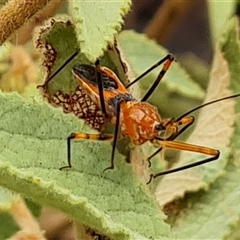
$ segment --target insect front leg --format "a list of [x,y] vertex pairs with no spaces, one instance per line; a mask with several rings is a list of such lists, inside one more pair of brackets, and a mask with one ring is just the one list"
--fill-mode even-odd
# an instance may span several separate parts
[[208,155],[212,156],[211,157],[192,163],[173,169],[168,170],[158,173],[154,174],[150,174],[150,178],[148,182],[146,183],[148,184],[154,179],[157,177],[176,172],[188,169],[197,166],[216,160],[219,158],[220,153],[218,150],[202,146],[186,143],[174,141],[170,141],[166,140],[157,139],[156,138],[155,143],[159,144],[162,147],[171,149],[188,151],[193,152],[200,153]]
[[171,64],[174,60],[174,59],[173,55],[169,54],[166,58],[167,58],[165,63],[164,64],[162,69],[154,82],[145,94],[143,98],[141,100],[142,102],[147,101],[147,100],[152,94],[162,79],[169,68]]
[[128,88],[137,82],[149,73],[159,66],[164,63],[164,64],[163,68],[161,72],[153,84],[154,85],[150,89],[154,88],[152,89],[154,90],[156,86],[157,86],[164,75],[170,66],[171,64],[174,60],[174,56],[172,54],[168,54],[168,55],[164,57],[164,58],[160,60],[144,72],[138,77],[137,78],[127,85],[124,87]]
[[[170,141],[175,139],[181,134],[194,123],[194,119],[195,120],[193,116],[189,116],[191,117],[185,117],[176,121],[177,120],[172,119],[168,121],[166,121],[165,126],[166,127],[166,131],[170,131],[172,132],[170,136],[166,138],[161,138],[161,139],[166,141],[166,140]],[[162,147],[159,147],[155,152],[146,159],[149,165],[150,168],[151,166],[151,159],[155,156],[162,151]],[[180,126],[183,126],[180,130],[179,129]]]

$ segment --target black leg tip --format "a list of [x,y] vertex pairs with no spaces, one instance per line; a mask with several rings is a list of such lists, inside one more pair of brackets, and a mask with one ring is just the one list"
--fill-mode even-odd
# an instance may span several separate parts
[[68,140],[73,139],[76,137],[76,133],[71,133],[67,138]]
[[154,174],[150,174],[149,178],[150,177],[149,181],[145,184],[147,185],[151,183],[152,179],[154,179]]
[[151,165],[151,160],[152,159],[148,158],[146,159],[148,163],[148,166],[150,169]]
[[102,171],[104,172],[108,170],[113,170],[114,168],[114,166],[111,166],[106,168]]
[[98,66],[100,64],[100,60],[98,59],[96,59],[95,64],[95,66]]
[[64,169],[71,169],[73,167],[71,166],[62,166],[64,167],[60,167],[59,170],[62,171]]
[[40,85],[37,85],[36,89],[37,87],[37,89],[42,88],[44,88],[44,84]]

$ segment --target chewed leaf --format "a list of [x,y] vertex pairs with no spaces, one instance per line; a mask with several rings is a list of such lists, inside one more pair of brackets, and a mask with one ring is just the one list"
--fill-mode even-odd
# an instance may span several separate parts
[[[222,151],[219,160],[204,165],[200,167],[193,168],[173,174],[168,175],[162,179],[157,189],[157,195],[160,205],[162,206],[178,197],[182,197],[186,191],[196,191],[202,188],[207,189],[209,184],[222,174],[227,162],[229,151],[228,147],[234,130],[232,126],[235,120],[234,109],[234,104],[235,100],[230,99],[225,101],[213,104],[202,109],[198,118],[195,129],[187,141],[192,144],[220,149]],[[229,89],[230,81],[230,75],[227,63],[220,51],[219,46],[216,49],[214,61],[209,84],[208,91],[205,101],[206,102],[226,96],[228,96],[232,94]],[[186,165],[191,162],[196,162],[209,156],[200,155],[195,153],[183,152],[180,157],[178,164],[173,167],[175,168]],[[174,188],[169,188],[169,186],[174,186]]]
[[[39,29],[36,39],[36,46],[38,50],[40,50],[43,56],[43,63],[42,63],[45,73],[44,83],[38,87],[41,91],[43,95],[48,101],[52,105],[56,107],[61,107],[65,113],[72,113],[79,118],[84,120],[88,125],[97,130],[101,130],[105,119],[100,109],[100,106],[96,106],[83,88],[80,87],[78,81],[73,77],[72,70],[73,66],[77,63],[90,64],[81,51],[72,59],[68,60],[76,51],[79,47],[75,31],[75,28],[71,21],[62,17],[62,19],[52,19]],[[127,82],[127,74],[129,70],[126,63],[122,59],[117,41],[114,41],[114,45],[109,45],[108,49],[100,60],[101,65],[109,67],[120,76],[123,82]],[[48,79],[59,69],[60,69],[67,60],[70,62],[65,66],[62,69],[55,77],[50,80]]]
[[114,36],[118,33],[121,28],[123,21],[123,17],[126,15],[130,8],[131,0],[123,0],[119,1],[111,0],[106,1],[102,0],[94,1],[88,1],[69,1],[69,9],[77,29],[77,36],[80,43],[82,51],[89,60],[93,62],[104,53],[108,45],[113,43]]
[[126,163],[120,154],[116,154],[114,171],[102,172],[110,164],[111,146],[110,142],[96,142],[88,141],[72,142],[72,160],[73,168],[68,171],[59,171],[59,167],[66,165],[66,137],[72,132],[92,132],[92,130],[83,125],[82,121],[69,114],[65,115],[58,109],[53,108],[42,102],[23,99],[15,94],[1,94],[0,99],[0,175],[0,185],[8,188],[30,198],[37,203],[54,207],[66,213],[73,219],[113,239],[144,239],[157,238],[165,239],[169,234],[169,228],[163,219],[165,218],[156,205],[149,196],[143,184],[138,181],[131,170],[131,166]]
[[[76,61],[87,61],[81,53],[74,59],[57,75],[50,81],[48,80],[64,63],[76,50],[79,47],[76,38],[75,29],[70,20],[53,20],[53,19],[44,26],[40,28],[36,42],[36,46],[42,53],[44,57],[43,60],[43,66],[46,73],[44,83],[39,88],[44,96],[48,101],[51,104],[56,107],[62,107],[65,113],[74,113],[78,118],[85,119],[86,123],[97,130],[102,128],[104,121],[104,116],[100,110],[91,100],[84,90],[80,87],[75,79],[73,79],[71,70]],[[68,41],[59,41],[60,35],[63,39],[68,38]]]
[[43,61],[42,65],[45,72],[44,80],[43,91],[47,93],[50,97],[58,91],[68,94],[75,90],[77,83],[72,77],[71,71],[73,66],[78,62],[84,62],[89,63],[86,58],[82,54],[78,54],[70,63],[66,65],[62,71],[57,75],[56,75],[52,81],[46,83],[46,80],[54,73],[65,63],[67,59],[74,54],[79,47],[77,40],[74,26],[71,21],[62,17],[58,19],[52,19],[45,23],[45,25],[40,27],[35,37],[36,37],[35,44],[37,49],[42,53],[43,57]]

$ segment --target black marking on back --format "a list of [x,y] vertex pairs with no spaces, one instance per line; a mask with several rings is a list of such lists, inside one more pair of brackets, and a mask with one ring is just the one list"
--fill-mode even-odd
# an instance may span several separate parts
[[[83,64],[78,64],[73,67],[73,70],[75,74],[76,74],[85,81],[90,83],[96,86],[98,86],[97,80],[95,74],[95,67],[91,65]],[[118,85],[114,79],[108,76],[102,70],[101,72],[101,77],[103,84],[103,89],[111,91],[112,90],[116,90],[118,87]]]
[[126,93],[124,94],[119,94],[115,96],[116,97],[110,99],[109,102],[113,108],[115,112],[116,115],[117,104],[118,106],[121,102],[126,101],[124,102],[132,101],[136,101],[136,100],[130,93]]

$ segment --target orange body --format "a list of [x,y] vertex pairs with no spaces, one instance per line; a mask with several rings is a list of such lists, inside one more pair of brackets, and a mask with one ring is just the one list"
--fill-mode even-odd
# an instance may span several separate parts
[[[123,102],[120,104],[121,108],[120,123],[121,121],[121,130],[123,135],[128,135],[132,140],[134,144],[139,145],[144,143],[147,141],[152,140],[159,135],[159,129],[162,124],[161,119],[157,111],[156,107],[144,102],[130,101],[132,102]],[[164,130],[164,128],[161,129]]]
[[[164,148],[202,153],[208,155],[208,158],[173,169],[167,170],[159,173],[151,174],[148,183],[153,179],[159,176],[180,171],[207,163],[218,159],[220,153],[218,150],[183,142],[175,141],[176,138],[190,126],[194,123],[194,117],[187,115],[203,107],[213,103],[240,96],[240,94],[230,96],[212,101],[199,106],[189,111],[176,119],[173,118],[162,120],[158,112],[156,107],[146,102],[146,101],[153,92],[174,60],[174,58],[170,53],[167,56],[155,64],[133,81],[125,87],[121,82],[113,71],[105,67],[101,67],[97,59],[95,66],[83,64],[76,65],[73,69],[73,73],[82,89],[84,89],[87,94],[100,111],[101,110],[105,119],[115,125],[114,135],[110,135],[102,133],[96,134],[72,133],[67,139],[67,143],[68,165],[59,169],[71,168],[71,148],[70,144],[72,139],[110,140],[113,140],[113,145],[111,157],[111,165],[103,171],[114,168],[114,154],[118,137],[119,129],[122,136],[129,136],[135,145],[140,145],[148,141],[159,146],[158,150],[146,159],[151,167],[150,159]],[[155,68],[161,64],[165,64],[152,85],[148,90],[140,101],[137,101],[130,93],[127,88],[136,82]],[[164,132],[164,137],[160,137],[162,132]]]
[[[103,90],[103,94],[107,111],[109,115],[109,121],[113,124],[115,124],[115,107],[114,102],[119,103],[120,105],[120,124],[121,134],[124,136],[129,136],[132,140],[134,144],[139,145],[152,140],[159,135],[159,130],[165,130],[164,125],[161,119],[156,107],[146,102],[140,102],[136,100],[124,86],[118,78],[115,73],[106,67],[101,67],[100,70],[103,83],[108,83]],[[87,78],[82,75],[83,71],[81,73],[75,69],[73,69],[73,73],[79,83],[86,91],[96,105],[99,106],[99,91],[98,86],[96,81],[89,81],[89,76]]]

